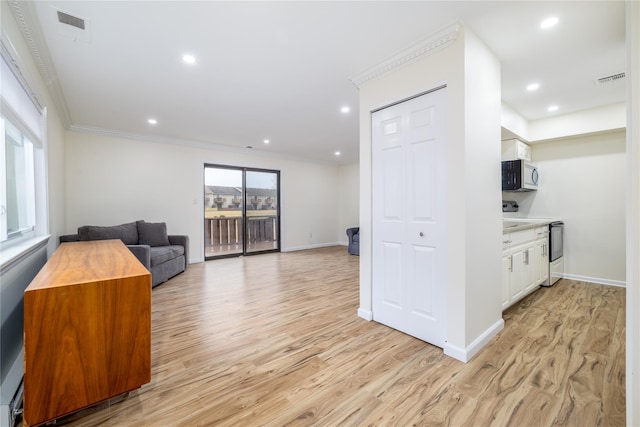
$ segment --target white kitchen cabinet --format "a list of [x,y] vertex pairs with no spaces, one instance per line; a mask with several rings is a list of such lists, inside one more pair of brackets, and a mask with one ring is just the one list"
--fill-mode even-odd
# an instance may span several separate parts
[[535,268],[537,264],[536,259],[539,258],[535,256],[535,246],[528,245],[524,251],[523,270],[523,285],[525,294],[527,294],[534,290],[539,285],[536,281],[537,272]]
[[502,310],[509,306],[510,299],[509,290],[509,286],[511,267],[511,257],[508,252],[503,254],[502,259]]
[[512,139],[508,140],[502,141],[502,160],[516,160],[521,159],[529,161],[531,160],[531,147],[525,143],[517,139]]
[[548,226],[543,227],[538,227],[536,230],[536,239],[534,247],[533,267],[535,278],[535,283],[538,285],[544,285],[548,280],[549,269],[548,236]]
[[523,297],[525,278],[525,256],[526,248],[519,248],[511,251],[511,269],[509,289],[510,291],[510,301],[513,302],[518,300]]
[[535,290],[548,279],[548,239],[547,226],[517,231],[503,234],[502,275],[502,306],[503,310]]

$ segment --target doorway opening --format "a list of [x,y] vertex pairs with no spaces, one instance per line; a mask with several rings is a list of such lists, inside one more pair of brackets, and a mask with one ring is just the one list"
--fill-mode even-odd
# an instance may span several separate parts
[[205,260],[226,257],[280,251],[280,171],[261,169],[205,164],[204,171],[204,246]]

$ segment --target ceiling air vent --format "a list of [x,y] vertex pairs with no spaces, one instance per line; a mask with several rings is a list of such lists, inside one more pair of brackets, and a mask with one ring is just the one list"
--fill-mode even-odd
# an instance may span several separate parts
[[58,22],[69,25],[80,29],[85,31],[85,21],[82,19],[65,13],[57,10]]
[[614,83],[622,81],[625,77],[625,72],[621,72],[621,73],[614,74],[609,76],[599,78],[594,80],[594,84],[597,86],[604,86],[614,84]]

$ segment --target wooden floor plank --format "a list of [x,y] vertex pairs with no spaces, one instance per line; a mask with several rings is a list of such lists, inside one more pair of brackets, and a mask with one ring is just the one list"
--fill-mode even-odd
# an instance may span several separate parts
[[348,254],[344,246],[303,251],[224,259],[191,265],[187,271],[152,291],[152,381],[122,401],[102,405],[62,421],[71,426],[341,426],[486,426],[583,426],[592,425],[623,426],[625,422],[625,289],[563,279],[552,287],[536,291],[504,313],[505,329],[466,365],[444,355],[441,349],[356,315],[359,304],[359,258]]

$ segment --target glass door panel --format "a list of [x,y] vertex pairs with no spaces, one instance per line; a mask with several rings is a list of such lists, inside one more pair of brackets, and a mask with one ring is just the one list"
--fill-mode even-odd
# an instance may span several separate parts
[[279,172],[269,171],[247,170],[246,175],[246,253],[279,250],[280,243],[279,234]]
[[232,255],[240,255],[244,253],[243,193],[243,169],[206,166],[205,170],[204,219],[205,259],[221,256]]

